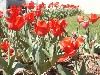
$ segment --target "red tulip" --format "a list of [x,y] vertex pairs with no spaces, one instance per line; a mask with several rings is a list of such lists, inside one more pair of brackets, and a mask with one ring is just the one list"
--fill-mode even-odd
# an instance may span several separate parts
[[0,44],[0,48],[5,52],[7,52],[9,47],[9,43],[7,42],[3,42]]
[[97,21],[99,18],[96,14],[94,14],[90,13],[92,14],[88,17],[89,19],[89,21],[93,23]]
[[[84,40],[80,37],[79,36],[76,40],[70,37],[67,37],[65,38],[61,41],[59,42],[60,48],[64,51],[66,55],[62,56],[59,60],[58,58],[59,62],[61,62],[63,61],[64,58],[64,60],[69,56],[74,56],[76,54],[76,50],[84,43]],[[62,61],[60,61],[60,60],[61,60]]]
[[10,6],[10,9],[7,9],[7,12],[10,13],[10,17],[12,18],[18,16],[22,11],[22,7],[18,6]]
[[46,8],[46,4],[43,3],[43,1],[40,5],[39,3],[39,9],[45,8],[44,9]]
[[48,8],[53,7],[53,2],[51,2],[48,6]]
[[9,29],[17,31],[19,30],[24,26],[25,22],[24,17],[20,15],[17,16],[12,18],[10,17],[11,18],[6,18],[6,21]]
[[40,17],[42,15],[42,11],[40,10],[36,10],[35,12],[35,16],[38,17]]
[[[14,51],[14,49],[12,47],[10,50],[10,56],[12,56]],[[8,56],[8,51],[6,53]]]
[[1,12],[0,10],[0,18],[2,18],[3,14],[2,10]]
[[64,29],[67,25],[67,21],[63,19],[62,20],[56,19],[50,19],[51,23],[51,27],[53,35],[56,36],[60,36],[65,30]]
[[54,7],[58,8],[59,4],[59,2],[57,2],[53,4],[54,6]]
[[78,37],[76,40],[75,44],[75,48],[78,49],[84,42],[83,38],[82,37]]
[[57,62],[64,62],[68,56],[69,55],[65,53],[65,54],[58,59]]
[[22,4],[23,6],[28,8],[29,9],[34,9],[35,5],[34,7],[34,2],[32,1],[29,3],[24,3]]
[[93,40],[91,41],[90,42],[90,47],[91,49],[94,44],[96,42]]
[[46,21],[40,20],[38,20],[37,23],[34,24],[34,28],[37,35],[41,36],[45,36],[50,30],[50,28],[49,21],[47,24]]
[[87,28],[89,25],[89,21],[84,21],[81,23],[83,28]]
[[10,53],[13,53],[14,51],[14,49],[12,47],[10,50]]
[[77,18],[77,22],[81,23],[82,22],[84,21],[84,16],[82,16],[78,15]]
[[34,20],[34,12],[28,12],[30,13],[26,13],[25,18],[28,23],[32,23]]

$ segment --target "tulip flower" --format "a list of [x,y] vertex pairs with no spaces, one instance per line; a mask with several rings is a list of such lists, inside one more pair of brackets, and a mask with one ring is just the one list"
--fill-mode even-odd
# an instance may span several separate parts
[[84,16],[82,16],[78,15],[77,18],[77,22],[81,23],[82,22],[84,21]]
[[1,12],[0,10],[0,18],[2,18],[3,14],[2,10]]
[[28,23],[32,23],[34,20],[34,12],[30,12],[25,14],[25,18]]
[[38,17],[40,17],[42,15],[42,11],[40,10],[36,10],[35,12],[35,16]]
[[34,24],[34,28],[37,35],[41,36],[45,36],[50,30],[50,26],[48,21],[48,24],[47,22],[42,20],[38,20],[37,23]]
[[90,22],[95,23],[100,17],[99,18],[96,14],[92,14],[92,12],[90,16],[88,16]]
[[59,2],[57,2],[53,4],[54,6],[54,7],[58,8],[59,4]]
[[9,47],[9,43],[7,42],[3,42],[0,44],[0,48],[5,52],[7,52]]
[[81,23],[83,28],[87,28],[89,25],[89,21],[84,21]]
[[[12,56],[14,51],[14,49],[12,47],[10,50],[10,56]],[[8,55],[8,52],[5,53]]]
[[45,8],[44,9],[46,8],[46,4],[43,3],[43,1],[40,5],[39,3],[39,9]]
[[53,35],[56,36],[60,36],[65,30],[64,29],[67,25],[67,21],[63,19],[62,20],[56,19],[50,19],[51,23],[51,30]]
[[81,38],[83,37],[79,37],[75,40],[76,39],[69,37],[64,38],[62,41],[59,42],[60,48],[66,53],[58,59],[57,62],[64,62],[67,57],[70,56],[71,56],[71,57],[75,55],[77,50],[84,42],[85,41]]
[[7,11],[10,15],[11,18],[15,17],[21,14],[22,10],[22,7],[18,6],[10,6],[10,9],[7,9]]
[[23,3],[22,5],[25,7],[29,9],[34,9],[35,5],[34,7],[34,2],[32,1],[29,3]]
[[55,3],[51,2],[48,6],[48,8],[53,7],[53,4]]
[[25,24],[25,20],[23,16],[19,15],[18,16],[11,18],[12,17],[8,18],[7,16],[6,21],[9,29],[17,31],[21,29],[24,25]]

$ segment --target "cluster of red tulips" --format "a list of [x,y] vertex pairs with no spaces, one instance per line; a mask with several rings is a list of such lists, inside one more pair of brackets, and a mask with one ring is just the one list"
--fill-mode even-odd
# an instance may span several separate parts
[[48,5],[48,8],[54,8],[52,7],[59,8],[67,8],[78,9],[80,7],[75,5],[69,4],[61,4],[60,6],[59,2],[54,2],[56,3],[52,2]]
[[[60,36],[65,32],[65,28],[67,25],[68,24],[66,20],[62,19],[58,19],[54,18],[55,19],[49,19],[48,21],[42,20],[39,19],[39,18],[42,14],[42,8],[44,8],[45,10],[46,6],[43,2],[41,4],[37,5],[33,4],[35,3],[31,1],[32,2],[28,3],[21,4],[28,9],[28,12],[23,14],[22,13],[22,9],[19,5],[18,7],[16,6],[10,6],[10,10],[9,8],[7,11],[10,15],[11,16],[7,17],[6,18],[7,27],[11,30],[18,31],[25,25],[25,23],[33,24],[34,29],[36,34],[40,36],[44,36],[48,33],[51,32],[54,36],[58,37],[56,36]],[[79,38],[75,39],[71,37],[67,37],[65,38],[59,42],[59,44],[61,48],[65,53],[63,57],[62,55],[58,60],[58,62],[62,62],[63,61],[69,56],[74,56],[77,50],[84,42],[85,41],[81,38],[83,37],[77,37]],[[99,18],[96,14],[92,14],[88,17],[89,19],[88,21],[84,20],[84,16],[79,16],[77,17],[77,21],[82,24],[83,27],[86,28],[89,26],[89,21],[93,23],[97,21],[100,17]],[[2,42],[0,46],[3,51],[4,49],[4,52],[7,52],[9,45],[10,44],[6,42]],[[53,6],[57,8],[59,6],[59,2],[53,3],[53,2],[49,4],[48,8],[53,7]],[[64,8],[77,8],[80,6],[76,6],[67,4],[68,5],[60,5]],[[3,13],[1,11],[0,14],[0,18],[1,18]],[[11,49],[11,53],[12,53],[15,51]],[[1,37],[1,33],[0,35]]]
[[80,15],[82,16],[78,15],[80,16],[77,16],[77,22],[82,23],[80,24],[84,27],[82,28],[87,28],[89,26],[89,22],[95,23],[100,17],[99,18],[96,14],[92,14],[92,12],[90,16],[88,16],[88,20],[86,20],[85,21],[84,16]]
[[[6,57],[7,58],[9,46],[10,46],[9,42],[5,41],[6,42],[2,42],[0,45],[0,48],[3,50],[4,54]],[[14,52],[14,49],[12,48],[10,48],[10,56],[12,56]]]

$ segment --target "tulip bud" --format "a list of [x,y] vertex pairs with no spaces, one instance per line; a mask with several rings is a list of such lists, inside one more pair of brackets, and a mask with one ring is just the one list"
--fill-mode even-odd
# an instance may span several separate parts
[[77,37],[76,32],[72,32],[72,37],[75,38]]
[[84,21],[81,23],[83,28],[87,28],[89,25],[89,21]]

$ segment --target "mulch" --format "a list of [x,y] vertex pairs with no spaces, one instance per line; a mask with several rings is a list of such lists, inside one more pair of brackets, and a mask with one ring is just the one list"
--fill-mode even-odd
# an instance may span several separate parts
[[[83,60],[84,59],[87,57],[87,60],[85,64],[86,68],[86,75],[88,75],[88,73],[93,73],[95,75],[100,75],[100,55],[98,54],[91,55],[87,53],[85,54],[80,53],[77,58],[77,63],[79,67],[80,68],[81,68]],[[64,69],[69,71],[73,73],[74,75],[78,75],[76,71],[75,69],[74,71],[74,65],[73,60],[76,60],[72,58],[69,58],[64,62],[58,64],[61,64]],[[59,74],[54,66],[53,67],[48,70],[48,71],[41,75],[62,75],[60,74]],[[24,70],[30,75],[35,75],[34,72],[33,72],[29,70]],[[1,68],[0,71],[0,75],[4,75],[3,74],[2,72],[3,72]],[[23,75],[22,72],[20,72],[15,75]]]

